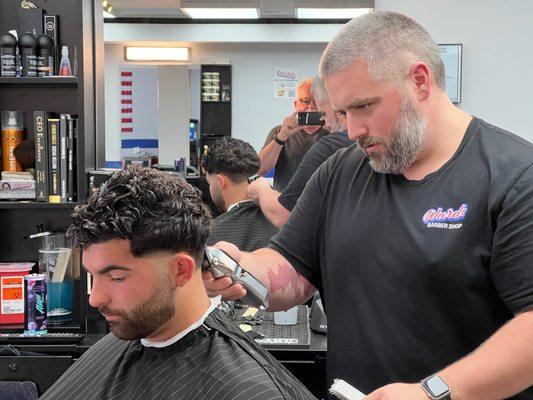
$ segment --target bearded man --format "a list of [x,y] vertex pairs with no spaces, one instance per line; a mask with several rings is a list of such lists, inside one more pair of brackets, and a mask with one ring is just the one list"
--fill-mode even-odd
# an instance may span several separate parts
[[182,179],[154,170],[133,167],[115,173],[99,190],[91,195],[86,204],[76,208],[68,234],[84,247],[83,264],[93,278],[89,303],[104,315],[112,332],[90,348],[41,398],[57,400],[116,400],[183,399],[191,400],[252,399],[277,400],[315,399],[282,365],[242,332],[217,309],[220,298],[208,298],[202,281],[201,270],[205,244],[210,232],[210,216],[207,208],[194,189]]
[[[255,276],[271,287],[270,302],[272,310],[289,308],[306,301],[317,287],[326,306],[328,322],[328,379],[342,378],[368,394],[368,400],[487,399],[533,399],[533,289],[533,146],[525,140],[466,113],[453,105],[446,94],[444,68],[437,46],[423,27],[404,15],[386,11],[366,14],[349,22],[328,45],[319,64],[333,108],[345,117],[349,137],[359,143],[332,155],[313,175],[284,226],[268,248],[242,254],[228,244],[219,244]],[[245,293],[242,286],[206,275],[204,280],[210,294],[219,293],[228,298],[239,298]]]

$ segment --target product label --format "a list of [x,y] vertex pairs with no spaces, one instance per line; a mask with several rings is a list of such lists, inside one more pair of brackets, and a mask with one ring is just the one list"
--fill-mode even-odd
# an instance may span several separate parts
[[24,313],[24,281],[23,277],[2,277],[0,280],[0,313],[5,315],[8,314],[17,314]]
[[13,55],[6,54],[0,53],[0,76],[8,77],[12,77],[16,76],[16,71],[15,56]]
[[37,56],[31,55],[29,56],[28,57],[29,66],[28,71],[28,76],[37,76],[37,71],[38,63]]

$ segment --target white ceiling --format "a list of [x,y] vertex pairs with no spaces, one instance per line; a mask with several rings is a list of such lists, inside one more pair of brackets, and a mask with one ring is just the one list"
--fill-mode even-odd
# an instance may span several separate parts
[[179,8],[194,7],[210,7],[214,8],[233,7],[251,7],[260,9],[260,18],[295,18],[295,8],[302,7],[327,8],[346,8],[359,7],[374,8],[374,0],[152,0],[148,1],[144,0],[107,0],[113,7],[112,13],[117,17],[134,18],[190,18]]

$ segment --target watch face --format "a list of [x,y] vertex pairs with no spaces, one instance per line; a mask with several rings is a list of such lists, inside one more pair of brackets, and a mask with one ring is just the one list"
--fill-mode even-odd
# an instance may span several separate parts
[[426,381],[426,385],[428,389],[434,397],[438,397],[443,395],[449,392],[449,387],[439,376],[435,375],[431,377]]

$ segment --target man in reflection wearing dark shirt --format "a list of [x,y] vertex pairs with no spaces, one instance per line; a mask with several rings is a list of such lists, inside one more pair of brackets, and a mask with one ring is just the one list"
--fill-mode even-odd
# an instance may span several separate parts
[[329,133],[319,125],[315,126],[298,126],[297,112],[310,112],[317,111],[316,105],[313,97],[311,93],[312,78],[306,78],[300,82],[296,90],[296,98],[294,101],[294,111],[282,120],[282,124],[275,127],[270,131],[266,139],[263,147],[259,153],[260,163],[260,175],[264,175],[274,168],[274,187],[278,190],[284,189],[294,174],[304,156],[314,143]]
[[223,213],[214,219],[212,232],[207,244],[214,244],[219,241],[225,241],[230,242],[248,251],[252,251],[265,246],[269,243],[271,237],[277,233],[278,229],[267,220],[258,205],[248,198],[248,178],[258,173],[259,167],[259,158],[252,146],[248,143],[238,139],[226,137],[215,142],[212,146],[208,155],[204,161],[204,165],[212,199],[215,204]]
[[311,147],[304,157],[298,168],[289,183],[280,193],[271,187],[267,180],[263,178],[257,179],[248,186],[248,196],[258,204],[266,217],[273,225],[280,227],[285,223],[305,187],[307,182],[318,167],[339,149],[354,144],[348,137],[344,123],[344,119],[333,111],[323,79],[317,76],[312,80],[311,93],[317,106],[317,110],[322,113],[325,123],[323,128],[332,133],[323,137]]

